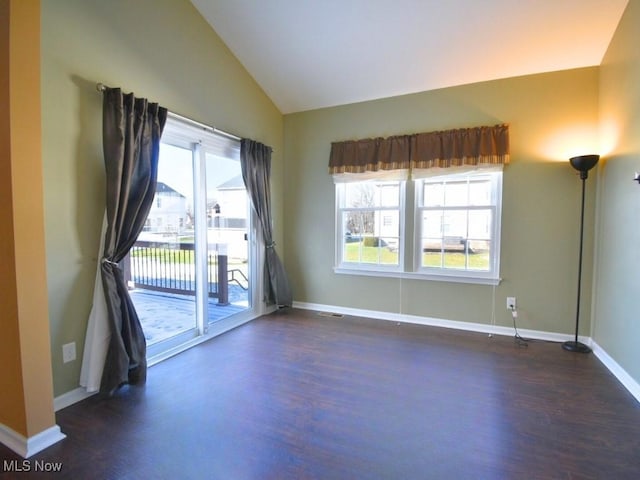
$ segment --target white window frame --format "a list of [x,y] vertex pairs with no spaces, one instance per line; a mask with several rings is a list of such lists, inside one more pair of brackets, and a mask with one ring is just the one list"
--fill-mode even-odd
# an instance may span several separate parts
[[[403,278],[436,281],[493,285],[499,285],[500,280],[502,186],[502,168],[494,169],[482,169],[478,171],[453,174],[423,179],[413,180],[414,198],[413,218],[407,218],[412,214],[406,210],[407,192],[406,181],[400,181],[399,217],[400,225],[398,248],[399,261],[397,266],[348,262],[343,262],[344,235],[342,217],[345,191],[342,183],[335,183],[335,261],[334,272],[340,274]],[[481,206],[457,206],[456,209],[491,209],[493,213],[489,270],[485,271],[421,266],[422,251],[421,232],[423,206],[422,208],[423,183],[430,180],[439,181],[476,175],[490,175],[492,188],[491,205]],[[413,238],[407,238],[405,234],[406,221],[413,222]],[[378,180],[378,183],[388,183],[388,181]],[[385,208],[376,208],[377,211]]]
[[[428,279],[470,283],[498,284],[500,280],[499,274],[502,190],[502,170],[490,172],[485,171],[461,173],[414,180],[415,193],[414,240],[413,258],[414,262],[414,271],[421,276]],[[479,210],[492,210],[492,226],[489,239],[491,244],[488,270],[479,270],[439,267],[428,267],[422,266],[422,213],[429,210],[464,210],[468,211]],[[438,183],[444,181],[458,181],[462,179],[472,179],[476,177],[489,177],[491,182],[491,199],[489,204],[483,205],[458,205],[454,207],[446,207],[442,206],[426,207],[423,202],[424,184],[432,182]]]
[[386,274],[394,274],[394,276],[402,272],[404,267],[405,237],[405,206],[406,190],[405,181],[373,180],[368,180],[362,183],[388,184],[397,183],[399,186],[399,202],[398,207],[389,207],[377,206],[371,209],[378,211],[398,211],[399,221],[398,248],[398,265],[393,265],[368,263],[344,262],[344,239],[346,234],[342,220],[342,214],[347,211],[368,210],[355,208],[345,207],[346,185],[360,182],[335,183],[336,227],[336,233],[335,238],[336,246],[335,250],[336,254],[334,271],[338,273],[355,273],[384,276]]

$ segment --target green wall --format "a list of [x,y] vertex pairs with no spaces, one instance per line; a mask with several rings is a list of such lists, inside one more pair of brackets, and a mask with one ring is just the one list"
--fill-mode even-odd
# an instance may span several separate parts
[[631,0],[628,5],[601,65],[600,101],[603,144],[608,152],[600,169],[598,207],[598,224],[596,262],[597,280],[594,291],[594,318],[593,339],[640,384],[640,352],[636,346],[640,337],[640,321],[638,301],[640,297],[640,192],[640,186],[632,180],[635,172],[640,172],[640,48],[640,0]]
[[[101,96],[94,87],[97,82],[135,92],[176,112],[241,136],[252,138],[274,147],[273,168],[273,198],[275,237],[279,245],[283,245],[283,122],[282,115],[199,14],[188,0],[42,0],[42,137],[45,203],[45,223],[54,391],[56,396],[77,388],[86,326],[91,305],[104,203],[104,172],[101,149]],[[74,340],[78,347],[78,361],[62,364],[61,345]]]
[[[101,148],[101,96],[95,91],[95,82],[120,87],[168,107],[172,111],[273,146],[273,198],[275,237],[292,281],[295,301],[392,312],[470,322],[490,323],[495,300],[497,325],[509,326],[512,321],[504,306],[506,296],[517,296],[520,312],[519,327],[551,332],[572,333],[575,319],[580,182],[566,160],[572,155],[598,152],[597,131],[599,123],[613,149],[589,178],[581,334],[590,335],[639,382],[640,363],[632,342],[640,335],[634,303],[640,290],[636,274],[640,187],[629,179],[640,169],[640,62],[638,56],[640,9],[638,0],[631,1],[600,69],[596,67],[492,81],[355,104],[291,114],[284,117],[187,0],[42,0],[42,129],[49,303],[55,396],[77,388],[87,318],[90,310],[104,200],[104,184]],[[334,274],[334,189],[327,167],[331,141],[503,123],[511,126],[511,164],[505,168],[502,225],[501,283],[498,287],[440,282]],[[591,285],[596,180],[598,184],[598,202],[595,285]],[[78,361],[63,365],[60,345],[72,341],[78,344]]]
[[[285,187],[285,218],[286,266],[291,277],[296,301],[487,324],[492,320],[492,303],[495,298],[497,324],[508,326],[512,320],[505,307],[506,296],[516,296],[520,312],[519,327],[551,332],[570,333],[574,330],[577,277],[580,193],[580,181],[567,161],[570,155],[593,152],[597,148],[599,68],[594,67],[480,83],[361,103],[285,115],[285,165],[288,177]],[[327,170],[331,142],[343,140],[504,123],[511,125],[511,164],[504,169],[501,272],[503,280],[498,287],[431,281],[334,274],[334,187]],[[584,288],[580,334],[590,334],[591,261],[595,196],[595,178],[590,178],[586,222]]]

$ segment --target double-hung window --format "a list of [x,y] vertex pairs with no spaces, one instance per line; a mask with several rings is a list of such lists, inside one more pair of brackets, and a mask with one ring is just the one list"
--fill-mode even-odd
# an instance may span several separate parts
[[467,279],[471,281],[475,280],[498,281],[499,271],[500,218],[502,172],[464,173],[417,180],[415,186],[416,207],[414,225],[415,229],[414,268],[417,273],[456,280]]
[[[445,175],[410,181],[411,188],[407,188],[408,181],[382,181],[370,180],[359,182],[336,183],[336,272],[351,273],[373,275],[389,275],[432,280],[494,284],[499,281],[500,234],[502,171],[480,171]],[[414,208],[410,210],[405,207],[411,204],[412,199]],[[408,238],[404,231],[413,232]]]
[[364,270],[399,271],[402,265],[402,242],[404,227],[404,181],[366,181],[336,184],[337,226],[337,247],[339,267]]

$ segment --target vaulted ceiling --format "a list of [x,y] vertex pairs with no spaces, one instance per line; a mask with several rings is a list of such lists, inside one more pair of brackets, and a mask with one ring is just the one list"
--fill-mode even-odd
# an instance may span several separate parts
[[494,79],[599,65],[629,0],[270,0],[190,0],[281,111],[288,113],[375,99]]

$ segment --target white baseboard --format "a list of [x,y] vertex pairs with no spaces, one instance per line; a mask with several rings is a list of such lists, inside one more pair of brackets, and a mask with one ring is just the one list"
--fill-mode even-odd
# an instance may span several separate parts
[[[509,327],[478,323],[457,321],[398,313],[377,311],[302,302],[294,302],[292,307],[308,310],[313,310],[321,312],[330,312],[368,318],[440,327],[498,335],[514,336],[514,329]],[[573,339],[574,335],[525,329],[517,329],[522,337],[540,340],[562,342]],[[589,345],[591,341],[590,337],[579,336],[579,340]]]
[[595,355],[635,398],[640,403],[640,384],[632,377],[603,349],[593,340],[591,346]]
[[55,425],[31,437],[27,438],[4,425],[0,423],[0,442],[12,450],[23,458],[28,458],[33,455],[60,441],[66,437],[60,430],[59,426]]
[[85,399],[97,393],[98,392],[89,392],[83,387],[79,387],[73,390],[72,390],[54,398],[54,409],[56,412],[60,410]]
[[[455,321],[443,319],[361,309],[303,302],[294,302],[292,307],[301,309],[335,313],[384,320],[417,324],[499,335],[514,336],[514,328],[486,324]],[[636,381],[590,337],[578,336],[579,341],[591,347],[595,355],[640,403],[640,384]],[[532,339],[562,342],[574,339],[574,335],[551,332],[523,329],[518,329],[521,336]]]

